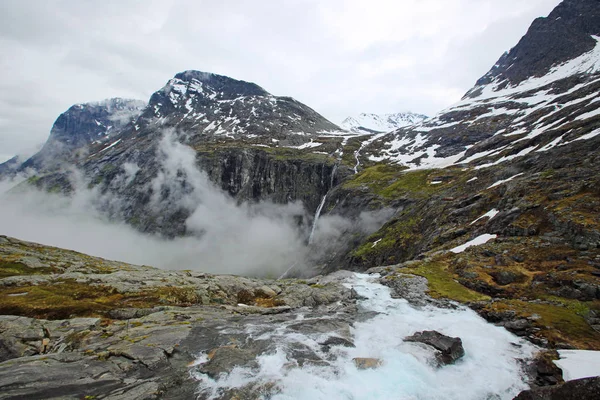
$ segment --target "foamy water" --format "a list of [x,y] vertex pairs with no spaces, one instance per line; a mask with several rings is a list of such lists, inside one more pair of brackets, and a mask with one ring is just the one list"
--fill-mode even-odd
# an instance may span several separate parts
[[[258,357],[259,368],[254,370],[236,368],[216,381],[198,373],[194,376],[200,381],[200,391],[211,398],[218,398],[220,391],[260,382],[276,384],[276,393],[265,395],[264,399],[353,399],[440,399],[475,400],[488,399],[510,399],[527,387],[518,359],[531,358],[536,348],[501,328],[489,324],[472,311],[466,308],[448,309],[429,307],[417,309],[401,299],[392,299],[388,288],[377,283],[377,275],[357,274],[346,283],[367,299],[358,302],[365,311],[374,311],[382,313],[367,321],[355,323],[351,333],[355,348],[336,347],[324,354],[320,345],[330,334],[307,335],[289,330],[284,323],[265,333],[264,327],[248,326],[246,331],[256,339],[268,339],[277,345],[272,353]],[[437,369],[431,351],[424,345],[404,342],[402,338],[423,330],[436,330],[447,335],[462,338],[466,355],[454,364]],[[288,355],[292,343],[300,343],[307,346],[330,364],[298,367]],[[356,356],[382,359],[382,365],[376,369],[358,370],[352,360]],[[198,364],[207,360],[204,354],[198,358]]]

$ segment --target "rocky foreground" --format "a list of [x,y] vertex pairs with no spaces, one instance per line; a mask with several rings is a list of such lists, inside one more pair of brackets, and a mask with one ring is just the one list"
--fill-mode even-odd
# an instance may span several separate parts
[[[276,344],[269,340],[258,340],[244,333],[247,326],[262,326],[268,329],[280,328],[304,334],[319,333],[329,337],[322,342],[323,355],[335,346],[353,346],[351,328],[356,321],[368,320],[374,316],[357,305],[358,294],[341,283],[351,273],[342,271],[308,280],[289,279],[267,280],[205,274],[191,271],[169,271],[105,260],[66,250],[21,241],[0,235],[0,315],[0,358],[0,399],[35,399],[48,398],[165,399],[196,398],[198,383],[192,376],[203,374],[214,378],[239,366],[251,367],[259,355],[273,351]],[[392,289],[393,296],[405,298],[416,306],[428,305],[451,306],[446,301],[429,297],[426,278],[403,273],[407,266],[372,269],[382,275],[381,281]],[[464,353],[459,338],[450,338],[435,332],[417,332],[406,341],[419,341],[430,346],[441,366],[457,361]],[[561,380],[560,373],[545,354],[530,368],[532,385],[556,384]],[[219,394],[223,399],[253,399],[272,391],[273,387],[249,386]],[[290,361],[298,365],[318,365],[327,361],[299,342]],[[554,389],[545,389],[519,398],[553,399]],[[379,368],[378,359],[354,359],[357,368]],[[597,386],[597,381],[585,383],[578,399]],[[201,352],[208,354],[203,363],[196,360]],[[298,319],[300,309],[304,318]]]

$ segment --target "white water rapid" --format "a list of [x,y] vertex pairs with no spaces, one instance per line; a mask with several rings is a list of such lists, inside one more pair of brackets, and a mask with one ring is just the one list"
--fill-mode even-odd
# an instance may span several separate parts
[[[430,307],[414,308],[404,299],[392,299],[388,288],[377,283],[377,275],[356,274],[345,283],[365,299],[358,301],[358,307],[364,311],[380,313],[373,318],[354,323],[351,333],[355,348],[336,346],[326,354],[320,345],[330,334],[307,334],[288,328],[282,321],[268,329],[263,326],[246,326],[246,331],[254,340],[269,340],[277,349],[257,357],[258,367],[253,370],[237,367],[230,373],[214,380],[200,373],[193,374],[200,381],[199,392],[207,398],[218,398],[223,391],[263,383],[276,388],[274,392],[259,398],[269,399],[332,400],[388,399],[407,400],[455,400],[511,399],[527,386],[524,382],[524,374],[518,360],[532,357],[535,347],[505,330],[488,323],[471,310],[463,307],[453,309]],[[423,330],[436,330],[446,335],[461,338],[466,355],[454,364],[438,368],[434,365],[431,351],[425,345],[404,342],[402,338]],[[308,346],[327,363],[299,366],[291,355],[291,348],[298,343]],[[377,369],[359,370],[351,360],[356,357],[377,358],[383,362]],[[198,364],[207,361],[206,354],[200,354]],[[321,319],[336,318],[335,312]],[[302,321],[305,317],[301,314],[294,322]]]

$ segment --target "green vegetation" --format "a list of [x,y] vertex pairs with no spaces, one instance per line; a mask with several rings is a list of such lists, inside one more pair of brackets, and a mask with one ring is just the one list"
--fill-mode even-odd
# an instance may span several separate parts
[[142,292],[119,293],[113,288],[105,286],[80,283],[73,280],[64,280],[54,283],[46,283],[38,285],[28,285],[17,287],[6,287],[0,288],[0,314],[29,316],[30,317],[52,319],[64,319],[73,317],[100,316],[106,316],[110,310],[127,307],[142,308],[149,308],[159,305],[185,306],[200,302],[194,287],[155,287]]
[[37,184],[40,181],[41,177],[34,175],[27,179],[27,183],[33,185]]
[[9,258],[0,259],[0,279],[6,277],[24,275],[37,275],[48,274],[56,271],[50,268],[32,268],[23,263],[19,261],[14,261]]
[[391,221],[378,231],[367,239],[367,241],[357,248],[352,255],[363,260],[366,260],[375,257],[385,263],[391,264],[397,261],[390,254],[397,250],[409,251],[413,244],[422,237],[420,231],[419,226],[420,220],[414,217],[404,219],[401,217]]
[[486,306],[486,310],[497,312],[517,312],[517,318],[525,318],[535,316],[533,325],[541,330],[536,333],[536,336],[546,338],[552,346],[561,345],[567,343],[581,349],[600,349],[600,333],[593,330],[583,317],[574,312],[572,308],[552,304],[534,303],[513,299],[496,301]]
[[379,196],[389,200],[401,198],[408,196],[417,199],[427,197],[439,191],[446,185],[444,184],[432,185],[430,184],[435,174],[439,174],[439,171],[426,170],[406,171],[406,168],[401,166],[388,164],[379,164],[365,169],[344,184],[344,187],[350,189],[361,187],[366,187]]
[[424,262],[415,267],[405,268],[399,270],[404,273],[408,273],[425,277],[428,281],[429,289],[429,295],[434,298],[443,298],[460,302],[465,303],[478,301],[489,300],[490,297],[479,293],[465,287],[456,281],[447,264],[441,261],[434,261]]

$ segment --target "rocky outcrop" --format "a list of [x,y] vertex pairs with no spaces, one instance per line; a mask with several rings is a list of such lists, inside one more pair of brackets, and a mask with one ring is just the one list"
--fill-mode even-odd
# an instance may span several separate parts
[[460,338],[453,338],[442,334],[436,331],[421,331],[405,338],[404,341],[422,343],[432,347],[438,351],[436,358],[441,365],[452,364],[465,355],[465,352]]
[[514,400],[588,400],[596,399],[600,391],[600,377],[593,377],[569,381],[561,385],[533,389],[525,391],[519,394]]
[[[105,260],[66,250],[0,237],[0,299],[0,375],[1,398],[74,398],[141,399],[193,397],[198,388],[198,381],[190,376],[216,377],[237,367],[255,368],[257,356],[274,353],[278,342],[256,339],[273,329],[274,325],[295,335],[332,335],[321,344],[325,355],[334,347],[350,346],[350,327],[357,313],[353,291],[342,284],[345,274],[305,281],[290,279],[275,281],[205,274],[188,271],[168,271]],[[290,346],[289,360],[297,365],[327,363],[300,340]],[[244,388],[255,395],[258,389]],[[206,354],[206,359],[199,358],[199,353]]]

